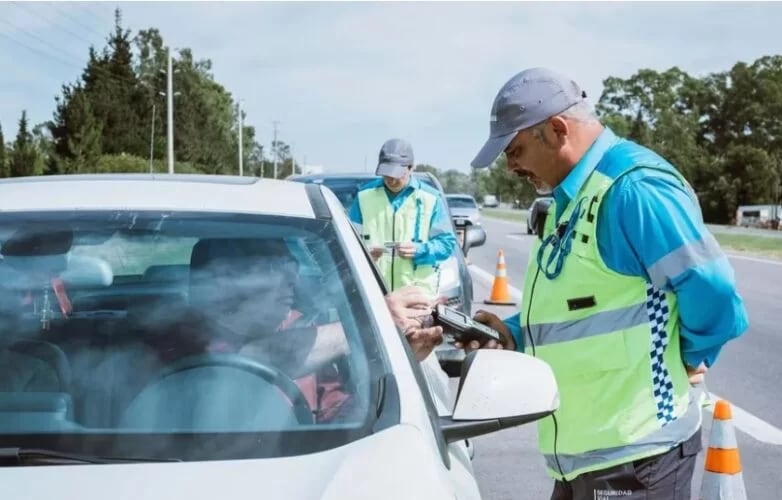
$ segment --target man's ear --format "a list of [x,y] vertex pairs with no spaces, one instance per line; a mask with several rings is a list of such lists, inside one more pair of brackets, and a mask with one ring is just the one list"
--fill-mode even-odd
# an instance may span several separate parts
[[558,138],[562,138],[567,137],[570,133],[570,125],[565,119],[560,116],[553,116],[548,120],[551,125],[551,129],[554,134]]
[[569,128],[569,124],[566,119],[560,116],[555,116],[550,118],[549,122],[550,126],[550,130],[552,131],[554,136],[550,139],[553,139],[557,145],[561,145],[569,135],[570,131]]

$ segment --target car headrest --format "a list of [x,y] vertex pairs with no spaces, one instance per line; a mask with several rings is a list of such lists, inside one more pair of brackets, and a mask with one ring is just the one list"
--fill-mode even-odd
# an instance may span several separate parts
[[255,258],[272,257],[292,257],[285,241],[281,239],[249,238],[227,238],[225,239],[203,239],[194,245],[191,255],[190,294],[190,303],[199,306],[211,303],[218,299],[215,289],[221,287],[220,279],[215,280],[215,272],[222,274],[222,271],[209,267],[215,264],[217,260],[232,259],[239,265],[247,265],[248,261]]
[[67,268],[60,276],[66,285],[72,287],[107,287],[112,285],[114,276],[111,266],[105,261],[97,257],[80,255],[71,255]]
[[113,273],[109,264],[100,258],[89,256],[66,254],[60,255],[26,256],[4,256],[0,263],[0,282],[4,288],[12,290],[28,290],[48,286],[52,278],[59,277],[67,287],[109,287],[113,282]]
[[283,239],[249,238],[228,238],[224,239],[202,239],[193,247],[190,264],[192,271],[205,267],[212,261],[219,258],[234,257],[240,258],[247,257],[281,256],[292,257],[287,245]]

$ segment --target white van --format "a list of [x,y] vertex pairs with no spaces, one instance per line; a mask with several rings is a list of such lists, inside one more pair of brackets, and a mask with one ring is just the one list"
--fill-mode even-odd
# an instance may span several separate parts
[[499,206],[499,202],[496,196],[492,195],[485,195],[483,198],[483,207],[494,208]]

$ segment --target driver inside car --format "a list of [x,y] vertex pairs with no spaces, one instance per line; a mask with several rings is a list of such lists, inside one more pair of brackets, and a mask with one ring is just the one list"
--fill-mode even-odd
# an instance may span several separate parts
[[340,322],[320,324],[294,308],[294,293],[299,277],[298,263],[289,252],[286,245],[268,241],[248,255],[215,257],[193,270],[191,285],[191,305],[194,313],[183,323],[179,325],[175,348],[168,350],[176,353],[176,357],[207,352],[233,353],[275,367],[294,379],[309,405],[317,422],[326,422],[333,419],[349,406],[350,396],[343,388],[341,377],[335,362],[348,353],[347,341]]
[[199,272],[198,285],[206,287],[200,291],[211,296],[203,312],[208,315],[213,326],[211,335],[204,347],[206,351],[234,353],[278,368],[294,379],[318,422],[325,422],[334,418],[350,396],[342,387],[341,378],[334,364],[337,359],[347,354],[347,341],[340,322],[319,325],[294,308],[294,296],[299,276],[298,263],[287,251],[278,249],[274,253],[249,257],[221,257],[213,260]]

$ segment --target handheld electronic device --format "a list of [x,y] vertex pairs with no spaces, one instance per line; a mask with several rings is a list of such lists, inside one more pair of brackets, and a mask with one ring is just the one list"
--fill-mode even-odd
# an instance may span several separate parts
[[500,342],[501,338],[499,333],[495,330],[485,325],[474,320],[466,315],[446,306],[442,304],[438,304],[433,312],[433,318],[435,323],[443,327],[444,331],[454,337],[456,341],[464,343],[476,340],[482,344],[490,340],[494,340]]

